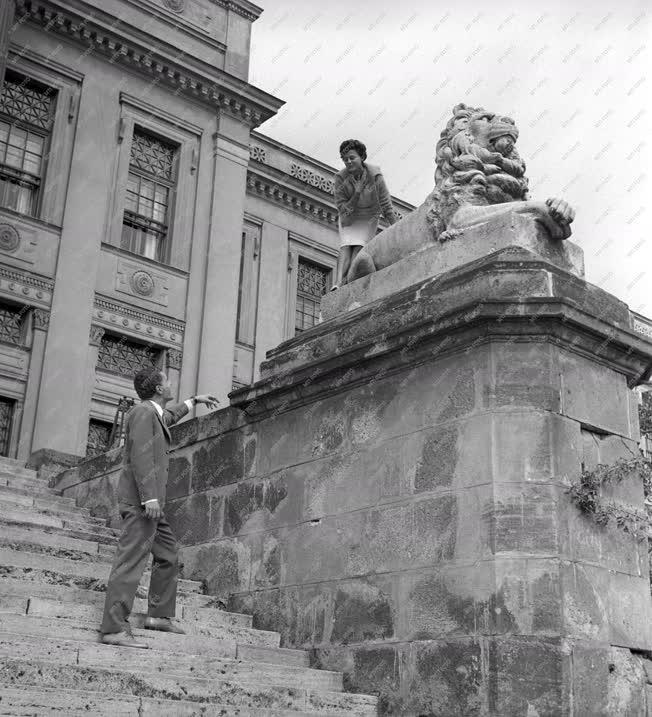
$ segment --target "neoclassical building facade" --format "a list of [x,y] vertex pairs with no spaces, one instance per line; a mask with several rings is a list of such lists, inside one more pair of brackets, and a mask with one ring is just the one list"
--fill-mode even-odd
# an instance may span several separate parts
[[[267,350],[318,321],[320,296],[330,288],[338,251],[337,216],[332,194],[334,169],[256,131],[284,102],[248,83],[251,25],[263,10],[246,0],[3,0],[0,19],[0,454],[26,459],[40,448],[80,457],[105,447],[120,397],[134,397],[131,378],[139,366],[151,362],[169,373],[179,397],[202,391],[213,391],[225,405],[232,388],[253,382]],[[414,207],[395,198],[399,214]]]

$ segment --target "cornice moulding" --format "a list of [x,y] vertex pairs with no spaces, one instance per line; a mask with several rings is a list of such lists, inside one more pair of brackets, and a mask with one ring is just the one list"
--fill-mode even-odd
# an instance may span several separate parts
[[188,65],[180,59],[183,54],[151,37],[136,38],[128,34],[128,29],[106,15],[101,19],[98,14],[91,14],[65,6],[60,0],[16,0],[17,11],[16,16],[19,21],[28,20],[48,32],[57,33],[94,50],[109,58],[110,62],[135,69],[144,75],[157,77],[162,84],[180,91],[186,96],[226,112],[253,127],[257,127],[275,114],[285,102],[221,70],[214,68],[199,69]]
[[337,219],[337,211],[334,207],[316,199],[309,195],[283,182],[249,170],[247,174],[247,191],[279,204],[289,209],[330,226],[336,225]]

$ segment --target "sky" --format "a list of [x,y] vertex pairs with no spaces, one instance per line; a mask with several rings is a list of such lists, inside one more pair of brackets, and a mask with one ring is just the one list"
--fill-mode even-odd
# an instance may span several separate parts
[[576,211],[572,240],[584,248],[587,280],[618,296],[634,310],[652,318],[652,253],[650,193],[652,90],[649,77],[652,12],[646,0],[551,0],[545,3],[509,0],[440,2],[423,0],[257,0],[264,12],[253,26],[249,82],[287,102],[277,115],[258,128],[262,133],[334,167],[341,168],[338,150],[341,140],[356,137],[368,146],[368,161],[381,166],[392,195],[419,206],[434,186],[435,146],[455,104],[463,102],[513,117],[519,128],[518,150],[527,165],[531,199],[564,198]]

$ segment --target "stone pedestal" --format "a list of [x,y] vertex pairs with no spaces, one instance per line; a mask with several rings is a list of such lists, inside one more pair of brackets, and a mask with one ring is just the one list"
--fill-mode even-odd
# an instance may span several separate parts
[[[499,251],[344,312],[270,351],[257,384],[231,394],[232,407],[174,427],[166,515],[183,545],[184,577],[204,581],[209,592],[254,615],[254,626],[281,631],[283,646],[309,648],[319,666],[345,671],[346,689],[380,695],[381,713],[406,717],[643,715],[646,707],[645,653],[652,648],[652,616],[646,546],[615,527],[601,528],[572,506],[565,489],[588,467],[637,453],[637,402],[630,387],[652,368],[652,339],[636,332],[627,306],[557,263],[508,238]],[[102,514],[118,475],[116,465],[99,458],[65,474],[56,486]],[[610,497],[640,508],[644,501],[641,481],[631,477]]]
[[[652,649],[652,616],[646,546],[616,528],[600,528],[573,508],[565,491],[585,467],[637,454],[636,398],[628,387],[648,371],[652,361],[652,341],[634,332],[626,305],[546,257],[508,241],[495,253],[342,314],[269,352],[257,385],[232,394],[232,404],[245,410],[254,425],[255,461],[250,474],[225,501],[224,541],[217,541],[212,561],[206,547],[186,549],[190,566],[212,577],[214,591],[225,584],[221,562],[230,555],[232,605],[255,615],[256,626],[282,630],[285,646],[313,647],[322,667],[345,670],[350,690],[381,693],[384,713],[400,715],[552,715],[643,714],[645,707],[645,680],[638,652]],[[642,507],[642,483],[631,479],[614,498]]]

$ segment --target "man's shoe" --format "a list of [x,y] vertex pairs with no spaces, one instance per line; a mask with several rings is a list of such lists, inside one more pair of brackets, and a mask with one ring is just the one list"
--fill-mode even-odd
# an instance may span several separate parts
[[186,634],[184,630],[179,626],[172,622],[171,618],[163,618],[147,616],[145,619],[144,628],[149,629],[179,634]]
[[117,633],[107,633],[102,635],[101,642],[108,645],[124,647],[130,647],[142,649],[148,649],[149,645],[145,643],[136,641],[133,635],[129,632],[124,631]]

